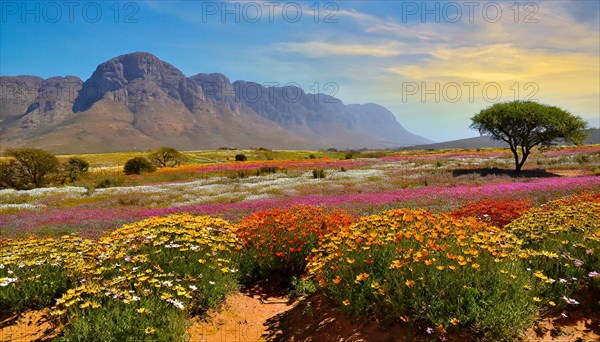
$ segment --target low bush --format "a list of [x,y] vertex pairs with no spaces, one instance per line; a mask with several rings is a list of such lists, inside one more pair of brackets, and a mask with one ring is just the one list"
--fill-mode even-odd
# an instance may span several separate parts
[[89,168],[89,163],[85,160],[81,158],[76,157],[72,157],[68,159],[66,164],[66,168],[68,176],[70,182],[74,182],[76,180],[82,175],[88,172]]
[[354,317],[365,319],[372,315],[384,318],[392,317],[407,322],[420,322],[443,332],[467,330],[472,337],[498,340],[514,338],[535,319],[539,306],[527,288],[533,288],[534,280],[527,273],[520,260],[509,258],[518,246],[516,237],[497,228],[471,218],[457,220],[447,215],[436,215],[420,210],[401,209],[363,218],[348,228],[330,236],[321,242],[320,248],[309,256],[308,274],[319,283],[326,295],[333,299],[345,312]]
[[26,309],[40,309],[54,304],[54,299],[60,296],[70,288],[71,282],[66,272],[61,266],[42,263],[38,265],[34,264],[29,267],[15,267],[0,269],[0,286],[2,286],[2,290],[0,290],[0,312],[17,312]]
[[523,257],[526,261],[528,267],[534,271],[537,278],[548,284],[543,295],[548,298],[552,298],[557,308],[563,308],[571,303],[564,298],[573,298],[582,301],[586,298],[585,291],[600,291],[600,279],[597,274],[600,270],[600,200],[597,194],[587,193],[553,201],[530,211],[505,227],[522,239]]
[[187,321],[190,314],[201,313],[218,305],[230,291],[237,289],[241,242],[231,231],[232,225],[223,219],[180,214],[164,217],[157,217],[126,225],[96,241],[69,236],[58,238],[1,241],[0,250],[2,257],[0,272],[0,309],[4,312],[14,312],[29,307],[51,307],[51,316],[62,321],[64,328],[59,339],[64,341],[85,340],[119,341],[128,340],[184,340]]
[[0,254],[2,258],[0,262],[0,312],[16,312],[28,308],[40,308],[49,306],[54,303],[54,299],[65,293],[87,272],[94,267],[89,254],[97,245],[92,241],[70,236],[66,236],[59,238],[31,239],[2,241],[0,245]]
[[71,310],[71,316],[61,336],[55,340],[63,342],[82,341],[189,341],[186,329],[187,318],[185,312],[176,308],[162,300],[152,297],[145,297],[137,301],[126,304],[121,301],[98,297],[99,302],[87,301]]
[[156,171],[156,167],[147,159],[143,157],[134,157],[136,158],[129,159],[126,163],[124,167],[124,171],[125,175],[140,174],[143,172],[152,172]]
[[310,252],[324,236],[347,226],[353,221],[352,217],[341,211],[330,211],[317,207],[295,207],[287,210],[276,209],[257,213],[242,220],[235,228],[236,235],[241,238],[245,246],[244,252],[247,256],[248,266],[245,271],[246,280],[269,277],[276,275],[288,281],[294,276],[303,274],[306,263],[306,258]]
[[326,177],[325,171],[322,169],[315,169],[312,171],[312,175],[314,179],[321,179]]

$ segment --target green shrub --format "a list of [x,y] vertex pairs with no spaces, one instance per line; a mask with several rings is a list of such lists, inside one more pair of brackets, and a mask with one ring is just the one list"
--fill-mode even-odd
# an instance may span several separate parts
[[247,157],[243,154],[237,154],[235,157],[235,161],[247,161]]
[[95,189],[99,189],[112,187],[115,186],[115,182],[110,178],[104,178],[94,186]]
[[591,194],[585,193],[550,202],[539,208],[531,210],[505,227],[522,239],[522,247],[527,251],[522,255],[528,267],[535,272],[538,279],[549,284],[542,292],[542,296],[552,299],[557,305],[557,309],[567,305],[565,301],[560,299],[564,296],[578,298],[583,301],[586,297],[578,292],[587,288],[591,291],[600,291],[600,277],[595,280],[589,275],[600,270],[600,202]]
[[0,269],[0,284],[7,284],[0,286],[0,312],[8,312],[21,311],[27,308],[38,309],[49,306],[54,303],[54,299],[58,297],[65,292],[70,286],[71,282],[68,278],[66,271],[60,266],[55,266],[48,264],[43,264],[20,268],[16,266],[10,270],[14,273],[8,274],[9,268]]
[[78,179],[81,175],[86,173],[89,169],[89,163],[85,160],[81,158],[75,157],[71,157],[67,162],[66,167],[66,171],[69,181],[73,182]]
[[325,171],[322,169],[314,169],[312,172],[313,178],[316,179],[321,179],[326,177]]
[[366,158],[379,158],[387,156],[385,155],[387,154],[383,151],[372,151],[368,152],[365,152],[361,154],[361,157]]
[[50,175],[58,173],[60,164],[56,156],[42,149],[23,148],[19,149],[8,150],[6,154],[14,160],[2,165],[2,170],[0,173],[2,177],[0,183],[19,189],[34,188],[42,187],[47,184]]
[[152,172],[156,171],[156,167],[147,159],[143,157],[136,157],[127,161],[124,167],[124,172],[126,175],[139,174],[143,172]]
[[531,325],[538,313],[539,305],[533,298],[537,293],[526,289],[534,289],[535,282],[519,259],[509,257],[518,247],[517,238],[501,230],[470,218],[457,220],[445,215],[432,214],[422,210],[401,209],[363,218],[352,226],[321,241],[320,247],[308,257],[307,274],[319,283],[326,295],[331,298],[349,315],[363,320],[373,316],[422,323],[442,331],[464,331],[476,339],[509,340],[516,338],[523,329]]
[[273,277],[289,282],[290,278],[300,276],[304,271],[307,256],[310,252],[325,235],[337,231],[353,222],[353,218],[341,211],[330,211],[317,207],[295,207],[290,209],[275,209],[256,213],[245,218],[235,227],[235,234],[241,238],[244,244],[243,257],[247,262],[242,272],[245,280],[251,280],[257,277],[262,279]]
[[353,159],[359,157],[360,153],[359,151],[350,150],[345,153],[344,159],[349,160],[349,159]]
[[590,162],[590,160],[591,160],[589,155],[581,154],[579,154],[574,157],[574,158],[577,163],[582,164],[586,164]]
[[[71,318],[66,323],[62,335],[56,340],[61,342],[80,341],[112,341],[116,342],[127,341],[188,341],[186,329],[187,320],[186,313],[155,297],[147,297],[130,304],[125,304],[121,301],[114,300],[98,296],[98,300],[104,302],[99,308],[74,309]],[[141,314],[137,311],[141,309],[147,310],[146,314]]]
[[304,279],[297,277],[292,277],[290,284],[291,289],[290,293],[292,297],[305,297],[310,295],[316,292],[318,287],[316,283],[311,278]]
[[152,163],[158,167],[175,167],[188,160],[188,158],[176,149],[169,147],[164,146],[155,151],[151,151],[148,158]]
[[21,164],[14,160],[9,161],[0,163],[0,188],[11,188],[19,190],[31,188],[25,176],[26,171]]
[[227,294],[237,289],[238,268],[237,251],[242,248],[239,239],[231,232],[232,225],[222,219],[184,214],[177,214],[166,217],[155,217],[125,225],[94,242],[98,249],[89,254],[97,258],[86,264],[87,275],[76,277],[85,279],[80,285],[69,290],[58,299],[50,315],[66,319],[63,341],[122,341],[126,340],[173,341],[185,340],[187,319],[190,314],[201,314],[221,303]]
[[266,175],[271,174],[278,173],[276,172],[282,171],[282,169],[276,166],[261,166],[256,172],[256,176]]

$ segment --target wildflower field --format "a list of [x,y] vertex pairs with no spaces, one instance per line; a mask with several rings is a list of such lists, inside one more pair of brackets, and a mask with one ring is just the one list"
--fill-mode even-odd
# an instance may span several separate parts
[[[89,175],[72,186],[21,191],[0,190],[0,340],[19,340],[14,328],[18,318],[33,311],[41,312],[46,325],[34,339],[66,341],[205,341],[190,330],[191,317],[205,319],[232,294],[258,284],[273,283],[298,308],[317,295],[327,299],[337,311],[357,325],[375,321],[382,330],[395,326],[408,327],[420,340],[463,340],[508,341],[524,339],[543,322],[557,323],[579,316],[591,325],[582,340],[599,336],[600,284],[600,146],[554,148],[533,154],[528,170],[516,175],[509,172],[513,157],[500,149],[437,151],[401,151],[365,152],[354,155],[330,152],[247,151],[249,162],[228,162],[232,151],[192,152],[188,164],[151,173],[124,177],[120,170],[124,159],[110,155],[89,157],[93,168]],[[243,340],[278,339],[269,331],[261,336]],[[94,186],[107,178],[113,186]]]

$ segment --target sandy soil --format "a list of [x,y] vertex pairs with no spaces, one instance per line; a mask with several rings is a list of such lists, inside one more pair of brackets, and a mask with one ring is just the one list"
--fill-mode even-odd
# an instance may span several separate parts
[[36,311],[28,311],[18,316],[12,316],[0,321],[0,341],[13,341],[17,342],[26,341],[47,341],[56,336],[57,331],[54,325],[49,322],[47,318],[49,314],[49,310],[47,309]]
[[271,294],[266,294],[261,287],[257,286],[228,296],[223,306],[219,310],[209,311],[207,319],[193,319],[192,325],[188,331],[191,342],[232,342],[263,341],[269,327],[266,323],[269,319],[294,308],[297,302],[290,302],[285,294],[274,291],[267,291]]
[[[208,312],[206,319],[194,318],[188,331],[193,342],[305,341],[319,342],[336,341],[366,341],[373,342],[396,341],[440,341],[437,331],[429,335],[425,333],[425,327],[414,328],[407,324],[395,322],[370,321],[366,323],[357,323],[347,318],[337,310],[334,304],[325,297],[317,295],[298,301],[290,301],[284,291],[265,290],[259,286],[229,295],[220,309]],[[600,313],[588,313],[584,316],[571,312],[568,317],[552,321],[547,319],[539,322],[536,327],[526,332],[526,341],[552,341],[556,342],[579,341],[600,341]],[[29,311],[19,316],[10,317],[0,322],[0,341],[49,341],[58,332],[47,319],[48,309],[39,311]],[[470,341],[468,337],[452,335],[446,340],[462,342]]]

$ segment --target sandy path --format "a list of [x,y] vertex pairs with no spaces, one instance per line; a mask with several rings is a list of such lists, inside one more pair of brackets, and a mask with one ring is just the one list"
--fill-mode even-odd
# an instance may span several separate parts
[[287,296],[280,296],[270,297],[258,291],[244,291],[244,293],[235,293],[228,296],[225,303],[220,310],[215,310],[208,312],[208,320],[194,319],[192,325],[188,331],[189,333],[191,342],[239,342],[264,341],[264,335],[268,329],[267,322],[270,318],[274,317],[293,308],[295,303],[289,304]]

